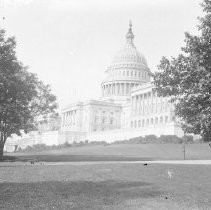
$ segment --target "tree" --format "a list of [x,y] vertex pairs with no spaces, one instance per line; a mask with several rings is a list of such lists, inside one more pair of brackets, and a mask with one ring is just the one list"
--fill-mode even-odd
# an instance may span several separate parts
[[46,114],[54,111],[57,107],[56,101],[56,97],[52,94],[50,89],[48,85],[44,85],[37,77],[35,74],[29,72],[25,66],[17,59],[15,50],[16,44],[14,37],[6,38],[4,30],[0,30],[0,160],[3,156],[3,149],[7,138],[14,134],[21,135],[21,130],[28,132],[33,129],[35,129],[35,124],[34,122],[37,116],[41,114]]
[[182,120],[182,127],[185,132],[188,133],[200,134],[205,141],[211,141],[211,0],[204,0],[201,5],[205,14],[203,18],[199,18],[200,23],[198,27],[199,32],[199,36],[190,35],[189,33],[185,33],[185,47],[182,48],[182,53],[176,58],[168,59],[163,57],[158,68],[159,71],[153,75],[155,87],[155,91],[157,91],[159,95],[170,97],[172,102],[175,104],[175,109],[176,115]]

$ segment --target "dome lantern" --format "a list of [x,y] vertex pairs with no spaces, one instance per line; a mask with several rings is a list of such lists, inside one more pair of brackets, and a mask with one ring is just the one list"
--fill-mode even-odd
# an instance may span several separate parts
[[135,45],[133,43],[134,35],[132,31],[132,23],[133,22],[129,21],[129,29],[126,35],[126,40],[128,44]]

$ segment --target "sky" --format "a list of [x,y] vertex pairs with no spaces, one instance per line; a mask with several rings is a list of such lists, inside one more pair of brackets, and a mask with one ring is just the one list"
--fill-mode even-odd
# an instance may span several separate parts
[[51,86],[52,91],[57,97],[60,109],[65,106],[72,103],[89,99],[98,99],[101,95],[101,83],[105,76],[104,72],[116,54],[125,45],[125,36],[128,30],[129,20],[131,20],[133,25],[133,32],[135,36],[134,42],[139,52],[143,53],[147,60],[148,65],[152,72],[155,72],[162,56],[171,57],[177,56],[181,51],[181,47],[184,46],[184,33],[189,32],[192,34],[198,34],[197,27],[198,22],[197,17],[203,15],[199,0],[87,0],[0,0],[0,28],[4,28],[7,32],[7,36],[15,36],[17,43],[17,54],[18,58],[24,65],[29,66],[29,71],[36,73],[40,79]]

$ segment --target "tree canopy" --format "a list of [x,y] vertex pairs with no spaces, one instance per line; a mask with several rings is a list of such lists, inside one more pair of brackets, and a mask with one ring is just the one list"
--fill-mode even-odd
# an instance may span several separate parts
[[188,33],[185,33],[185,45],[181,50],[182,52],[175,58],[168,59],[163,57],[158,68],[159,71],[153,75],[155,88],[159,95],[170,97],[172,102],[175,104],[175,111],[177,116],[181,119],[182,127],[186,133],[201,134],[205,141],[211,141],[211,0],[204,0],[201,5],[204,12],[204,17],[199,17],[199,26],[198,24],[199,35],[192,35]]
[[45,85],[38,78],[35,74],[29,72],[27,67],[22,64],[16,57],[16,42],[14,37],[6,38],[5,31],[0,29],[0,159],[3,154],[3,148],[7,138],[14,134],[21,135],[21,130],[27,132],[35,128],[34,120],[37,116],[50,113],[54,111],[57,107],[56,98],[51,92],[49,85]]

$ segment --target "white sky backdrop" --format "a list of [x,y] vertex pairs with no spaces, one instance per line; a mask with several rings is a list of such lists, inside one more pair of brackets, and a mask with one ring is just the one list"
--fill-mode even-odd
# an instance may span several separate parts
[[24,0],[0,0],[0,28],[5,28],[8,36],[15,36],[17,41],[17,52],[19,60],[30,67],[30,71],[37,73],[40,79],[50,84],[55,95],[57,96],[60,108],[77,100],[81,100],[100,97],[101,93],[100,83],[104,78],[104,72],[114,56],[125,44],[125,35],[128,29],[128,21],[132,20],[135,37],[135,44],[139,51],[144,54],[148,62],[150,69],[154,72],[162,56],[172,57],[177,55],[184,44],[184,32],[187,31],[196,34],[197,30],[196,26],[198,23],[197,17],[202,15],[202,10],[199,4],[200,0]]

